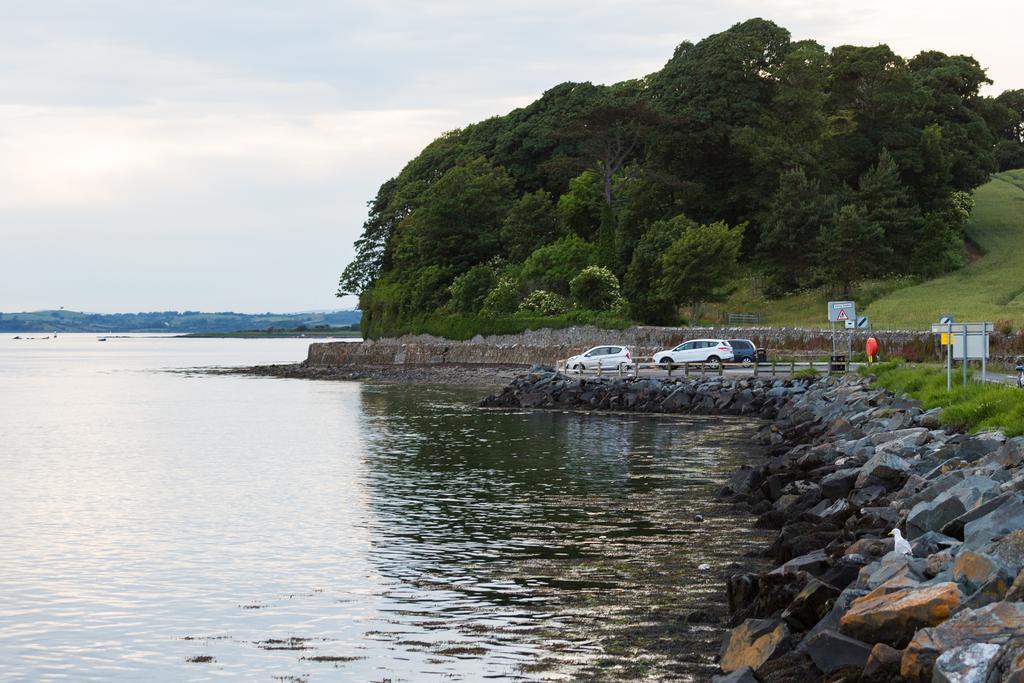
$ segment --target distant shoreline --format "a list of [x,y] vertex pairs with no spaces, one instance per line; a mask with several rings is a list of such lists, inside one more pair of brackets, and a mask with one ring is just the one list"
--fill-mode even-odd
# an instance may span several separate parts
[[341,329],[343,330],[312,330],[299,332],[294,330],[266,331],[254,330],[246,330],[234,332],[195,332],[175,335],[176,338],[316,338],[320,339],[327,338],[362,339],[360,331]]

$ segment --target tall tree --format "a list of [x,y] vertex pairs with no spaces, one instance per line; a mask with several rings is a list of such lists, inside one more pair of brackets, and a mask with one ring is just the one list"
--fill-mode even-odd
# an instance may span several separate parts
[[501,227],[501,241],[507,257],[512,261],[521,262],[534,250],[557,239],[562,233],[551,194],[544,189],[522,195],[512,206]]
[[485,158],[479,157],[450,169],[424,192],[422,205],[401,221],[397,229],[395,255],[396,267],[411,269],[423,264],[436,264],[453,277],[497,255],[500,249],[500,227],[511,205],[513,182],[504,169],[491,165]]
[[897,166],[891,155],[884,147],[879,156],[877,164],[866,172],[860,179],[857,201],[864,210],[867,221],[871,224],[870,235],[881,234],[881,245],[870,249],[877,260],[874,265],[874,273],[900,272],[905,266],[907,256],[912,251],[920,221],[920,214],[902,183]]
[[869,220],[866,209],[861,205],[848,204],[841,207],[830,223],[824,226],[819,236],[818,247],[819,278],[823,284],[834,288],[838,286],[843,296],[849,297],[851,284],[867,277],[879,274],[879,263],[884,263],[889,252],[884,243],[884,231],[880,225]]
[[736,287],[735,278],[738,272],[738,259],[742,242],[744,226],[729,227],[724,221],[711,224],[698,225],[687,230],[669,246],[662,256],[662,273],[659,285],[679,304],[688,304],[692,307],[691,324],[699,318],[700,303],[718,300]]
[[679,321],[674,298],[661,287],[661,280],[664,273],[663,254],[684,232],[697,226],[693,221],[681,214],[670,219],[654,222],[637,243],[623,281],[623,293],[630,306],[631,315],[638,320],[650,324],[672,325]]
[[834,199],[822,193],[818,181],[808,179],[803,169],[798,167],[782,174],[778,189],[773,197],[767,218],[762,227],[758,251],[758,256],[765,269],[769,282],[769,292],[775,294],[793,291],[810,279],[815,262],[813,247],[818,236],[835,211]]

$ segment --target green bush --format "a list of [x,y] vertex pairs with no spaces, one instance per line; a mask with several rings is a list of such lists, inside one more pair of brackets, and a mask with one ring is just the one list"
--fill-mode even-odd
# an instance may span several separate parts
[[519,312],[537,314],[545,316],[558,315],[565,312],[569,309],[569,304],[566,298],[556,293],[543,290],[535,290],[528,295],[519,305]]
[[588,266],[597,262],[597,249],[595,245],[586,242],[575,234],[536,249],[525,261],[521,274],[523,284],[529,289],[541,289],[551,291],[564,296],[569,294],[569,283],[578,273]]
[[484,302],[485,298],[496,284],[496,276],[492,267],[487,264],[479,264],[455,278],[449,288],[452,309],[460,313],[475,313],[479,312]]
[[504,276],[498,280],[497,284],[488,292],[483,301],[482,308],[483,315],[490,317],[498,317],[514,313],[517,309],[521,299],[518,282],[515,278]]
[[621,298],[618,279],[609,269],[601,266],[590,266],[585,268],[575,277],[570,282],[570,291],[573,302],[581,308],[597,311],[609,309]]

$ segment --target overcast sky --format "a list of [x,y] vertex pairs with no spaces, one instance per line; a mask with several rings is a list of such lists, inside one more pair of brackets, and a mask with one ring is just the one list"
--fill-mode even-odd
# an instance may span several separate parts
[[834,7],[819,0],[698,1],[678,0],[485,1],[177,0],[168,3],[129,0],[3,0],[0,30],[0,312],[63,307],[91,311],[185,310],[290,311],[353,306],[354,302],[332,296],[376,188],[441,132],[524,105],[563,80],[613,82],[659,70],[681,40],[696,40],[753,16],[764,16],[789,29],[796,38],[813,38],[826,45],[887,43],[906,57],[926,48],[975,55],[995,82],[990,93],[1024,86],[1020,47],[1024,2],[867,0]]

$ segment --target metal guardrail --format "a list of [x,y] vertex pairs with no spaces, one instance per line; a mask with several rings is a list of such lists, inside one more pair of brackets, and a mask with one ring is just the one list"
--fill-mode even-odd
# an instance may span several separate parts
[[706,363],[669,363],[637,362],[629,364],[620,364],[615,368],[585,368],[579,369],[566,367],[566,358],[556,362],[556,368],[562,372],[580,375],[637,377],[642,370],[657,370],[666,371],[668,377],[673,377],[673,371],[682,370],[682,377],[704,377],[712,375],[724,376],[726,369],[749,371],[752,376],[757,377],[761,375],[775,377],[781,375],[790,376],[799,370],[808,369],[827,374],[840,374],[852,371],[852,364],[847,361],[837,365],[828,361],[808,361],[804,362],[790,361],[755,362],[750,364],[736,363],[720,363],[713,365]]

